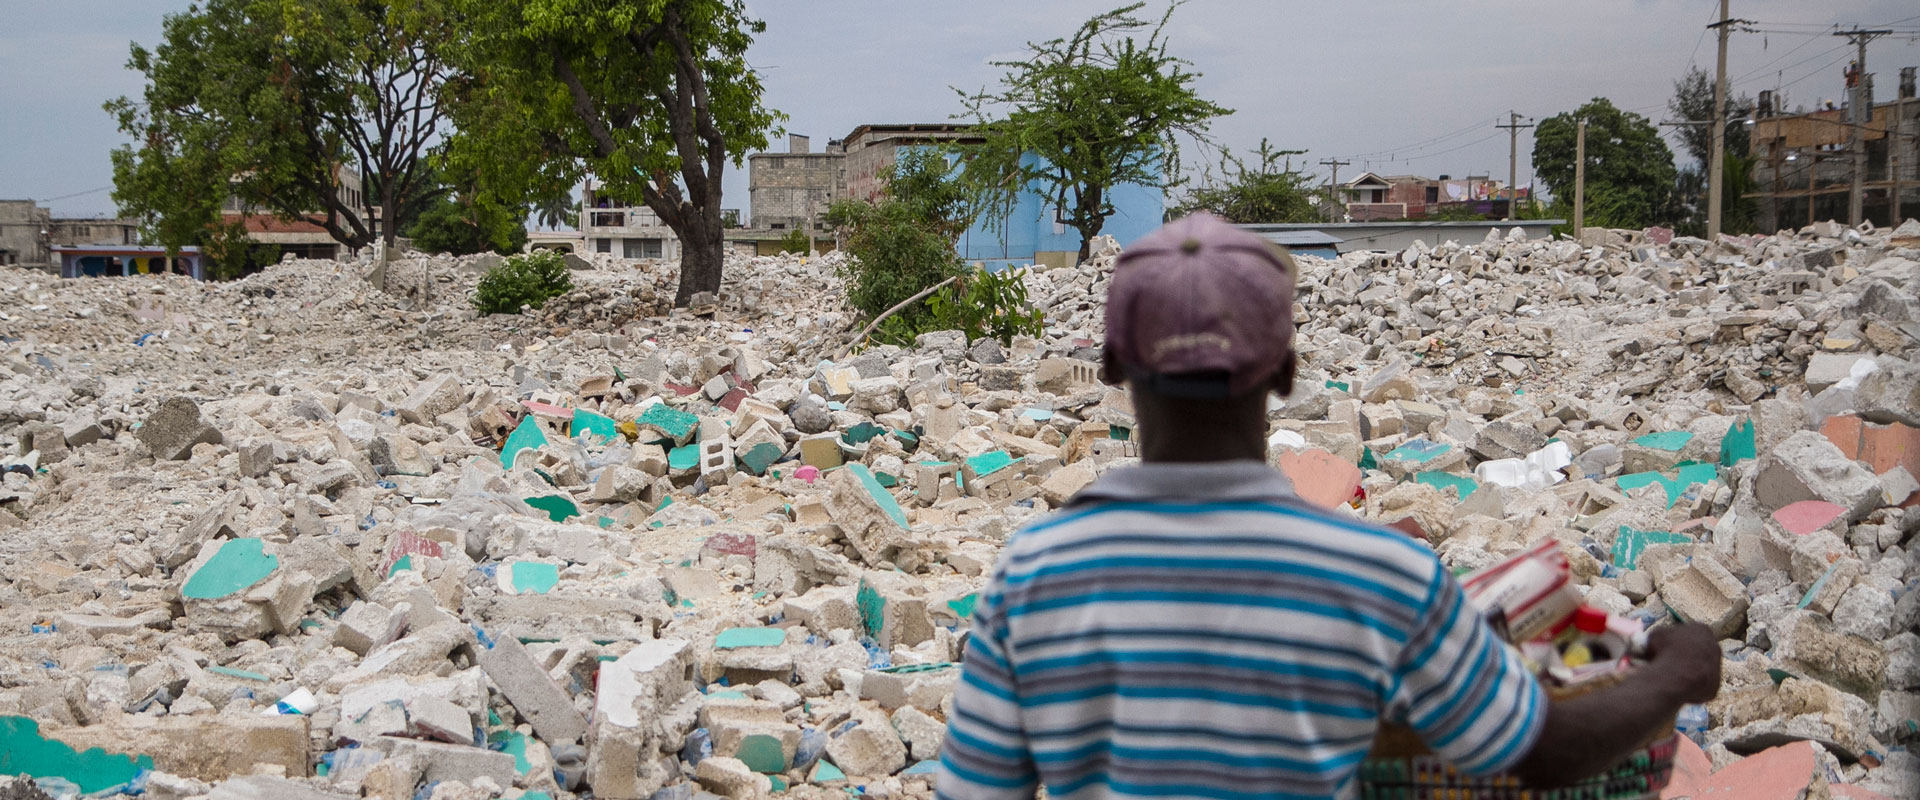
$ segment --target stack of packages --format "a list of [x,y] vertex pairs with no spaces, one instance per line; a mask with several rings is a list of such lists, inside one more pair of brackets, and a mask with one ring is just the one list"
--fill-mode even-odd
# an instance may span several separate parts
[[[1508,559],[1463,577],[1462,588],[1510,647],[1514,647],[1552,698],[1573,697],[1617,684],[1629,672],[1644,649],[1647,627],[1655,620],[1617,616],[1585,604],[1571,577],[1570,564],[1552,540],[1544,540]],[[1658,797],[1672,773],[1677,733],[1671,725],[1662,727],[1638,751],[1609,770],[1560,789],[1534,790],[1512,775],[1467,776],[1428,751],[1411,729],[1390,726],[1382,731],[1361,770],[1362,796],[1374,800],[1429,797],[1489,797],[1557,800],[1576,798],[1627,800]]]

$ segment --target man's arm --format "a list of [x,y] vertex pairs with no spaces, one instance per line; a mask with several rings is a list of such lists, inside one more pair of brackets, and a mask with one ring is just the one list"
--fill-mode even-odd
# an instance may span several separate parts
[[1650,660],[1616,686],[1552,703],[1540,737],[1514,772],[1529,785],[1545,788],[1565,784],[1596,773],[1614,764],[1636,749],[1658,726],[1665,725],[1683,704],[1709,701],[1716,695],[1720,682],[1721,654],[1709,628],[1698,623],[1658,628],[1649,637]]
[[1019,698],[1007,640],[1000,575],[996,571],[975,610],[963,660],[962,674],[955,691],[947,735],[942,748],[935,787],[937,800],[1032,800],[1040,783],[1020,716]]

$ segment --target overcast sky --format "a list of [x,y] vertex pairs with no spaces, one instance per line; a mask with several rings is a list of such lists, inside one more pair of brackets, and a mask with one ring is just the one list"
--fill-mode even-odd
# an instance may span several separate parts
[[[1717,16],[1717,0],[1593,0],[1577,3],[1500,0],[1349,2],[1274,0],[1194,0],[1174,14],[1173,51],[1195,63],[1203,95],[1238,111],[1213,125],[1221,144],[1250,150],[1265,136],[1278,147],[1309,150],[1308,161],[1335,158],[1357,162],[1342,171],[1507,176],[1508,136],[1492,126],[1511,110],[1535,119],[1569,110],[1598,95],[1662,121],[1672,82],[1691,64],[1714,68],[1714,39],[1702,27]],[[1084,18],[1119,4],[1119,0],[748,0],[769,27],[749,55],[765,76],[768,104],[788,114],[787,130],[812,136],[816,149],[865,122],[943,122],[960,109],[951,86],[978,90],[1000,74],[987,62],[1018,56],[1025,42],[1066,35]],[[7,7],[0,30],[0,199],[33,198],[62,215],[111,214],[109,150],[124,141],[100,103],[115,96],[140,94],[140,76],[125,69],[128,42],[157,43],[163,15],[186,9],[183,0],[0,0]],[[1838,98],[1850,46],[1828,26],[1920,25],[1920,9],[1910,0],[1733,0],[1732,14],[1775,32],[1734,34],[1728,64],[1736,95],[1782,84],[1791,106]],[[1868,57],[1882,100],[1894,97],[1899,67],[1920,65],[1920,43],[1890,36],[1872,42]],[[747,180],[743,168],[727,175],[726,206],[747,207]],[[1528,182],[1531,139],[1521,132],[1519,182]]]

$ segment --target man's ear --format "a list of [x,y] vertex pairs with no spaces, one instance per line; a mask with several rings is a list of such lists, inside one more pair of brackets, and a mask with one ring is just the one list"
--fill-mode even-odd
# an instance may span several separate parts
[[1297,364],[1295,353],[1289,350],[1284,357],[1279,369],[1275,372],[1272,382],[1273,391],[1282,397],[1289,396],[1293,389]]
[[1106,384],[1112,386],[1123,386],[1127,377],[1124,370],[1110,349],[1103,348],[1101,360],[1102,368],[1101,380]]

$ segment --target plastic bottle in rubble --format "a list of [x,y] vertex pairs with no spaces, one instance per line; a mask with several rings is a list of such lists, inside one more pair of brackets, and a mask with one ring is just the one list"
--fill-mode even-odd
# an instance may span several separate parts
[[1695,744],[1704,748],[1704,733],[1708,726],[1709,720],[1708,710],[1704,704],[1687,704],[1681,708],[1677,716],[1676,729],[1682,734],[1693,740]]

